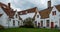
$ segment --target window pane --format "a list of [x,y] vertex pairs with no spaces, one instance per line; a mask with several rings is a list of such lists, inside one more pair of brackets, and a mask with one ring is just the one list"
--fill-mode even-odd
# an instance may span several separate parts
[[37,18],[39,18],[39,15],[37,15]]
[[13,26],[15,26],[15,20],[13,20]]

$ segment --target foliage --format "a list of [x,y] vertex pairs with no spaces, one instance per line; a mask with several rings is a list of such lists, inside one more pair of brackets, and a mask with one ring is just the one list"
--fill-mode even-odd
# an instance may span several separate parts
[[33,22],[34,20],[33,19],[29,17],[30,18],[26,18],[24,21],[24,26],[29,27],[33,27]]
[[1,25],[0,24],[0,29],[4,29],[5,28]]

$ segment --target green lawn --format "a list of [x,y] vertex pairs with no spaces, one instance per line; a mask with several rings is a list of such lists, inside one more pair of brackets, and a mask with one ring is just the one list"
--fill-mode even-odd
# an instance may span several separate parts
[[0,32],[60,32],[60,30],[56,29],[51,29],[39,28],[8,28],[10,29],[6,29],[0,30]]

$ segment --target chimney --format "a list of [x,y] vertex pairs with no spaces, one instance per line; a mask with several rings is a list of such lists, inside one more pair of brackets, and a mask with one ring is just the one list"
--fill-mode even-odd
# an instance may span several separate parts
[[8,7],[10,8],[10,3],[8,3]]
[[51,0],[49,0],[48,3],[48,9],[51,8]]

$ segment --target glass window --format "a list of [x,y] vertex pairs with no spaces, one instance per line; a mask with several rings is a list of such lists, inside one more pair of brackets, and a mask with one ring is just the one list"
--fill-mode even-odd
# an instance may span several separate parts
[[49,27],[49,20],[47,20],[47,27]]
[[18,20],[18,24],[19,26],[19,22]]
[[16,17],[17,19],[17,15],[16,13]]
[[37,15],[37,18],[39,18],[39,15]]
[[56,11],[53,11],[52,15],[56,15]]
[[15,26],[15,20],[13,20],[13,26]]
[[41,19],[41,27],[43,27],[43,21]]

